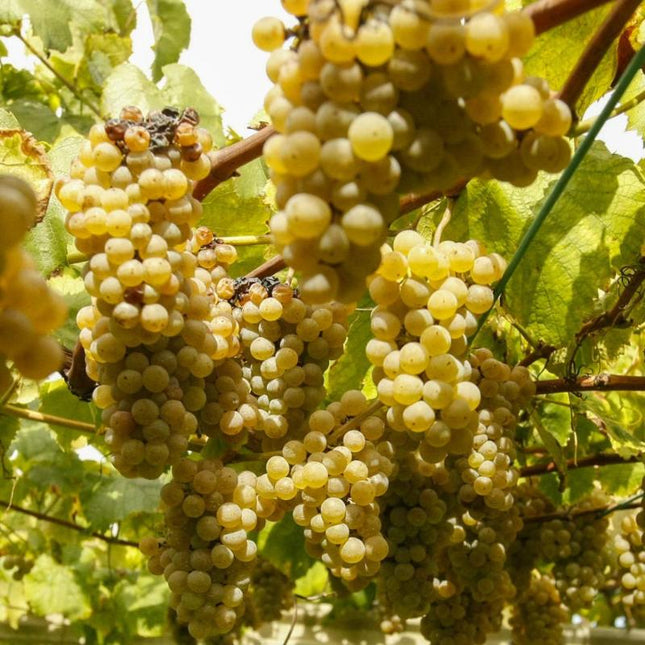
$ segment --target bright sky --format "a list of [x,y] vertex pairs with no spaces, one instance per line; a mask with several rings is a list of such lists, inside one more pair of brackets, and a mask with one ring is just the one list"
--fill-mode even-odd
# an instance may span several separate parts
[[[189,49],[182,53],[180,63],[190,66],[197,72],[205,86],[225,110],[224,123],[241,134],[247,134],[246,126],[262,106],[264,97],[271,85],[264,71],[268,53],[259,50],[252,44],[251,29],[256,20],[267,15],[279,17],[288,25],[296,21],[283,10],[279,0],[184,0],[192,21],[191,43]],[[133,62],[148,72],[153,56],[149,46],[153,43],[152,30],[145,5],[142,1],[138,10],[138,25],[134,40],[134,51]]]

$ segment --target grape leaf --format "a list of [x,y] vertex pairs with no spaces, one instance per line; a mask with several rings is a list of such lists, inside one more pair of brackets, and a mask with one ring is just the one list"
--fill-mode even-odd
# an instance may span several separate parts
[[[609,7],[605,6],[587,12],[538,36],[530,51],[524,58],[526,73],[546,79],[553,90],[560,90],[579,59],[590,38],[609,11]],[[608,91],[615,72],[616,42],[605,55],[587,84],[576,107],[581,115],[589,105]]]
[[645,464],[641,463],[625,463],[621,464],[604,465],[598,471],[597,478],[606,490],[611,494],[618,496],[626,496],[638,492],[642,480],[645,475]]
[[139,68],[129,63],[124,63],[114,68],[106,80],[101,100],[101,113],[111,116],[116,116],[125,105],[137,105],[145,114],[151,110],[164,107],[164,101],[161,91],[145,75]]
[[347,391],[351,389],[361,389],[369,372],[370,364],[365,353],[365,347],[371,337],[370,318],[370,312],[363,309],[370,305],[366,300],[359,303],[358,309],[351,316],[349,322],[348,337],[343,354],[331,367],[325,374],[327,391],[327,398],[331,401],[337,401]]
[[20,125],[18,121],[14,115],[9,111],[0,107],[0,128],[7,129],[19,129]]
[[162,70],[165,65],[177,62],[180,54],[190,43],[191,19],[182,0],[146,0],[153,28],[155,58],[152,65],[152,76],[154,81],[159,81],[162,76]]
[[49,286],[63,297],[68,307],[68,316],[66,322],[62,327],[55,331],[54,336],[67,348],[72,349],[74,346],[78,337],[78,328],[76,324],[76,316],[80,308],[90,304],[91,299],[85,288],[84,283],[81,277],[68,273],[64,273],[51,278],[48,282]]
[[28,100],[17,100],[12,102],[11,107],[13,113],[19,121],[22,128],[31,133],[40,141],[52,141],[57,137],[61,127],[61,121],[49,107],[39,102]]
[[[239,169],[240,176],[224,182],[208,195],[203,202],[204,213],[200,223],[211,228],[217,236],[264,235],[268,232],[267,222],[273,212],[264,199],[264,193],[266,185],[266,176],[260,161],[256,160]],[[231,267],[232,273],[236,277],[245,274],[273,255],[269,244],[238,247],[238,261]]]
[[12,0],[5,11],[0,11],[0,21],[14,21],[25,13],[29,15],[30,20],[34,34],[40,38],[46,50],[53,49],[63,52],[72,45],[73,33],[84,34],[101,31],[115,26],[112,13],[108,6],[104,5],[98,0]]
[[295,585],[294,592],[298,595],[307,598],[323,593],[326,589],[328,584],[329,574],[328,570],[322,562],[315,562],[304,574],[295,580]]
[[73,620],[80,620],[88,617],[91,612],[91,606],[88,597],[84,594],[71,569],[56,562],[50,555],[42,554],[37,559],[31,572],[25,576],[24,581],[25,596],[32,610],[38,615],[61,614]]
[[594,468],[581,468],[567,471],[567,482],[568,486],[566,492],[563,497],[563,501],[567,504],[574,504],[588,495],[594,490],[596,478],[596,474]]
[[94,484],[85,488],[80,494],[84,515],[95,530],[101,531],[107,529],[112,523],[121,521],[132,513],[151,512],[155,511],[159,502],[159,496],[162,484],[159,480],[129,479],[118,476],[113,477],[93,476]]
[[[604,145],[596,143],[573,177],[529,248],[505,291],[505,304],[511,314],[534,338],[559,347],[568,344],[583,322],[594,314],[594,302],[599,288],[606,287],[609,280],[623,266],[633,263],[640,255],[640,245],[645,236],[645,182],[639,168],[629,159],[608,153]],[[531,187],[518,189],[496,181],[472,181],[458,199],[446,239],[480,239],[490,248],[510,259],[517,248],[518,242],[555,182],[551,177],[541,174]]]
[[293,579],[299,578],[307,573],[314,561],[307,553],[304,546],[305,542],[302,528],[295,524],[293,517],[289,514],[277,523],[267,522],[265,528],[259,533],[257,542],[259,553],[274,565],[284,571],[289,572]]
[[165,81],[162,92],[165,103],[179,108],[192,107],[198,111],[200,118],[200,125],[209,131],[216,146],[224,146],[225,140],[222,125],[222,108],[206,89],[196,73],[189,67],[177,64],[168,64],[163,69]]
[[37,212],[37,221],[41,220],[45,213],[53,185],[53,175],[48,158],[43,148],[30,133],[20,129],[0,129],[0,168],[3,173],[13,174],[28,182],[34,190],[38,201]]

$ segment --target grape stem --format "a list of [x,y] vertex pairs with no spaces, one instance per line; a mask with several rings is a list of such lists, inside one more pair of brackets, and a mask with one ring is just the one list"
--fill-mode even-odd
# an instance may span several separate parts
[[[612,111],[610,118],[620,115],[636,107],[644,101],[645,101],[645,90],[643,90],[630,99],[624,102]],[[590,128],[593,123],[594,119],[592,118],[579,122],[570,134],[572,137],[576,137],[586,133]]]
[[572,70],[559,93],[559,98],[569,105],[572,111],[575,112],[575,107],[584,89],[611,45],[618,37],[639,5],[641,0],[618,0],[606,18],[588,43],[585,49]]
[[533,21],[535,26],[536,34],[540,34],[560,25],[600,6],[611,0],[538,0],[523,9],[523,13],[529,16]]
[[283,451],[269,451],[271,452],[253,453],[237,453],[229,459],[223,459],[224,463],[243,463],[267,461],[269,459],[274,456],[281,456]]
[[[504,274],[494,290],[494,302],[499,299],[505,288],[530,246],[542,225],[565,190],[570,180],[595,140],[600,130],[624,93],[632,80],[645,62],[645,46],[643,46],[632,59],[622,75],[608,101],[586,136],[581,141],[568,166],[560,176],[553,188],[546,198],[539,212],[527,230],[519,245]],[[469,340],[471,343],[487,319],[491,309],[480,317],[477,330]]]
[[340,426],[329,435],[328,440],[328,444],[334,444],[346,434],[350,430],[355,428],[361,424],[364,420],[373,415],[383,408],[383,405],[380,401],[376,400],[363,411]]
[[624,267],[621,272],[621,282],[624,289],[611,309],[586,322],[576,334],[574,347],[569,353],[568,366],[569,374],[576,374],[575,359],[578,351],[588,336],[602,329],[618,326],[625,326],[629,324],[628,313],[642,298],[640,290],[642,284],[645,279],[645,258],[641,258],[636,266],[630,267]]
[[266,140],[276,132],[272,126],[265,126],[252,135],[223,148],[212,152],[209,155],[211,162],[211,170],[208,176],[197,183],[193,191],[193,198],[201,201],[220,184],[235,175],[237,169],[260,156]]
[[12,416],[45,423],[55,425],[66,427],[87,434],[96,435],[97,429],[91,424],[71,419],[43,413],[12,405],[6,404],[0,408],[0,414],[4,414]]
[[445,210],[443,214],[442,218],[436,228],[433,238],[433,245],[436,249],[439,247],[443,233],[445,229],[451,221],[452,214],[452,210],[454,203],[454,198],[448,198]]
[[537,387],[536,394],[549,394],[567,392],[602,391],[645,391],[645,377],[639,376],[630,376],[614,374],[599,374],[585,376],[572,379],[566,378],[537,381],[536,385]]
[[[588,467],[612,465],[630,463],[640,463],[642,459],[636,456],[631,456],[626,458],[614,453],[598,453],[579,459],[571,459],[566,462],[566,467],[565,471]],[[520,477],[530,477],[559,472],[559,468],[555,461],[549,461],[549,462],[534,464],[520,469]]]
[[[567,511],[561,511],[541,515],[522,518],[525,524],[548,521],[555,519],[562,519],[569,520],[578,517],[588,515],[596,515],[600,518],[610,514],[618,510],[625,510],[629,509],[642,508],[642,503],[625,500],[619,503],[600,507],[587,509],[571,509]],[[641,493],[638,497],[642,497]]]
[[135,542],[105,535],[99,532],[88,532],[87,528],[72,522],[20,507],[6,501],[0,499],[0,506],[5,508],[9,511],[15,511],[35,518],[39,520],[44,521],[84,533],[107,543],[138,548],[138,544]]

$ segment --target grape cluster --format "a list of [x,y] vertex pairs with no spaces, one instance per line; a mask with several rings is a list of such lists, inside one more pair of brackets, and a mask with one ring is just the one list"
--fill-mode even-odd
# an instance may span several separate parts
[[369,280],[370,295],[377,305],[371,316],[372,338],[366,346],[367,357],[374,366],[373,376],[380,401],[388,406],[387,421],[394,431],[409,431],[419,437],[420,456],[429,463],[438,463],[449,454],[467,454],[472,445],[473,433],[478,427],[477,409],[481,401],[480,389],[471,380],[472,368],[467,359],[467,337],[477,329],[477,316],[487,311],[493,305],[493,291],[488,285],[501,277],[506,265],[498,254],[486,255],[482,246],[474,240],[466,243],[442,242],[436,249],[415,231],[404,231],[395,237],[392,248],[384,247],[380,268]]
[[280,620],[284,612],[293,608],[295,601],[293,593],[294,583],[290,577],[267,560],[259,557],[256,566],[252,574],[251,583],[251,601],[255,620],[253,625],[258,628],[262,623]]
[[[441,600],[434,604],[432,611],[422,618],[420,626],[421,634],[433,645],[472,645],[485,643],[488,634],[499,631],[502,625],[502,613],[504,606],[504,601],[498,600],[480,602],[473,599],[469,593],[461,593]],[[507,594],[511,593],[510,587]]]
[[572,611],[578,611],[590,605],[607,580],[610,562],[607,546],[610,540],[608,530],[610,523],[607,517],[598,512],[608,505],[609,497],[598,487],[593,492],[570,509],[568,518],[554,518],[539,522],[527,522],[516,545],[520,561],[530,558],[536,562],[553,563],[552,573],[563,603]]
[[645,551],[643,547],[643,528],[645,524],[645,511],[642,509],[635,513],[624,516],[620,523],[620,531],[614,538],[614,546],[617,557],[618,569],[620,577],[620,594],[622,605],[631,616],[641,619],[645,618]]
[[34,225],[36,218],[36,197],[31,187],[24,180],[12,175],[0,175],[0,219],[3,225],[0,241],[0,391],[4,392],[11,384],[11,375],[6,361],[11,361],[24,377],[35,379],[43,379],[61,367],[63,362],[62,349],[56,341],[47,335],[62,324],[66,320],[67,308],[63,298],[50,289],[31,258],[19,245],[28,230]]
[[[491,176],[523,186],[533,182],[539,169],[557,173],[567,165],[571,150],[563,136],[571,125],[571,113],[565,103],[553,97],[545,79],[525,76],[520,57],[528,52],[534,37],[534,23],[522,13],[493,13],[471,3],[410,0],[383,3],[312,0],[305,9],[300,2],[293,9],[301,24],[289,33],[278,19],[262,18],[252,30],[256,46],[270,52],[266,73],[275,84],[266,97],[264,106],[278,134],[267,141],[263,152],[275,184],[278,212],[270,222],[272,234],[288,265],[302,272],[301,289],[306,302],[321,302],[336,298],[356,300],[364,288],[363,280],[378,264],[378,248],[385,236],[387,225],[399,215],[399,195],[411,192],[443,191],[476,175]],[[300,38],[292,49],[281,48],[286,37],[294,33]]]
[[464,482],[459,492],[460,498],[465,503],[472,502],[480,495],[488,506],[499,509],[508,509],[514,502],[512,491],[517,484],[519,476],[517,469],[512,466],[515,456],[515,430],[517,423],[517,414],[526,404],[535,391],[535,385],[527,368],[520,366],[512,368],[494,358],[490,350],[481,348],[474,351],[469,357],[472,368],[471,381],[476,384],[482,396],[478,412],[479,424],[474,433],[472,448],[467,456],[457,460],[456,465]]
[[512,628],[512,636],[514,645],[558,645],[563,642],[562,628],[564,623],[568,622],[569,614],[567,608],[563,605],[553,577],[547,574],[536,573],[515,600],[513,604],[513,614],[510,620]]
[[432,599],[438,595],[453,592],[454,588],[450,583],[438,584],[440,554],[453,530],[446,520],[448,504],[437,491],[432,479],[419,473],[414,467],[399,460],[396,473],[389,490],[382,503],[382,529],[389,546],[388,558],[382,563],[379,587],[381,606],[387,609],[389,623],[394,616],[398,622],[429,613]]
[[172,480],[162,488],[161,497],[165,512],[166,535],[163,542],[151,537],[144,538],[139,546],[148,559],[148,566],[152,573],[164,576],[171,591],[170,606],[176,611],[178,623],[187,624],[192,637],[200,639],[232,631],[245,612],[245,593],[250,584],[257,551],[256,544],[247,538],[249,533],[262,525],[256,510],[255,475],[249,471],[238,472],[214,460],[195,461],[185,458],[177,462],[172,468]]
[[287,284],[277,284],[269,291],[260,283],[253,283],[239,300],[233,314],[240,329],[240,338],[243,351],[243,374],[255,398],[258,410],[258,420],[253,429],[263,434],[262,448],[267,451],[280,449],[287,438],[301,438],[307,416],[319,406],[325,395],[323,375],[330,362],[340,356],[347,333],[347,316],[351,309],[338,303],[307,306]]
[[291,501],[294,522],[304,528],[307,552],[314,557],[320,558],[326,566],[352,590],[363,588],[376,574],[388,551],[387,542],[381,534],[378,499],[387,491],[392,470],[388,442],[381,441],[385,428],[383,420],[369,413],[367,402],[362,392],[351,390],[344,394],[341,400],[311,414],[308,421],[309,430],[301,440],[289,440],[283,445],[282,454],[270,457],[266,464],[266,474],[258,478],[258,495],[270,495],[279,500]]
[[75,236],[78,249],[91,255],[83,276],[93,304],[80,310],[77,319],[89,376],[100,383],[92,395],[106,427],[106,442],[114,454],[114,464],[124,476],[155,478],[184,453],[189,436],[201,427],[211,435],[214,428],[230,430],[231,423],[237,423],[241,405],[250,425],[256,415],[238,365],[228,360],[239,353],[240,345],[232,306],[224,298],[230,280],[227,270],[237,257],[235,247],[219,242],[206,227],[193,229],[201,213],[201,204],[191,197],[192,185],[211,171],[207,153],[212,145],[209,134],[197,126],[198,117],[194,110],[179,111],[169,108],[144,117],[135,107],[122,110],[121,117],[93,127],[71,170],[71,178],[58,184],[57,195],[68,211],[66,229]]

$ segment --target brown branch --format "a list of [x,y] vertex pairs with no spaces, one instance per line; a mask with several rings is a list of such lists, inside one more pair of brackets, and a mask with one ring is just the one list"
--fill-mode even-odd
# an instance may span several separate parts
[[[627,463],[638,463],[642,461],[641,458],[635,456],[624,458],[618,454],[612,453],[600,453],[577,459],[571,459],[566,462],[566,470],[572,470],[586,467],[611,465]],[[557,464],[553,461],[536,464],[520,468],[520,477],[532,477],[559,471]]]
[[286,264],[282,256],[276,255],[251,271],[245,276],[249,278],[261,278],[270,276],[285,268]]
[[614,305],[610,310],[585,323],[576,335],[576,340],[580,342],[587,336],[603,328],[612,327],[618,324],[624,324],[628,322],[625,313],[629,309],[632,299],[639,295],[639,289],[645,278],[645,262],[642,257],[637,266],[629,277],[623,291]]
[[535,25],[536,34],[540,34],[560,25],[602,5],[611,0],[538,0],[522,10],[525,14],[531,17]]
[[525,524],[547,521],[555,519],[562,519],[569,520],[580,516],[601,514],[601,517],[618,510],[623,510],[639,508],[643,507],[642,502],[633,502],[633,503],[603,506],[597,508],[573,509],[566,511],[561,511],[535,516],[523,517],[522,519]]
[[265,126],[254,134],[231,145],[210,153],[210,157],[212,166],[210,174],[204,179],[198,182],[193,191],[193,195],[197,200],[201,201],[221,183],[234,176],[237,169],[260,156],[266,140],[276,132],[272,126]]
[[549,344],[545,344],[540,341],[537,347],[533,350],[519,362],[520,366],[528,367],[538,360],[543,359],[543,358],[548,360],[557,348]]
[[105,535],[99,532],[88,532],[88,529],[73,522],[50,516],[34,511],[17,506],[4,500],[0,500],[0,506],[4,507],[8,510],[15,511],[35,518],[39,520],[55,524],[66,528],[84,533],[103,541],[107,543],[134,547],[138,548],[138,544],[135,542]]
[[641,0],[618,0],[611,11],[591,39],[564,84],[559,94],[559,98],[565,102],[574,112],[576,104],[588,82],[611,45],[618,37],[639,5]]
[[580,377],[573,379],[564,378],[539,381],[536,382],[536,394],[549,394],[567,392],[602,391],[645,391],[645,377],[639,376],[630,376],[610,374],[600,374]]

